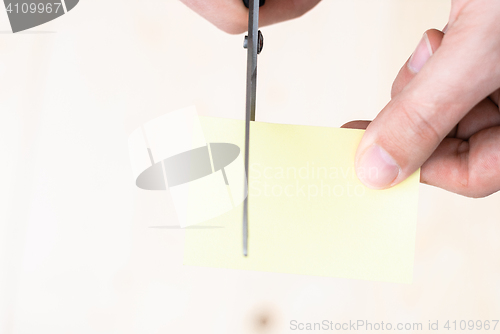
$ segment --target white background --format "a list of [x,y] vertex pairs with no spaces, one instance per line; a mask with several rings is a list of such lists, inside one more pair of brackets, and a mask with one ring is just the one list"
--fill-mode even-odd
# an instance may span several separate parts
[[[168,193],[136,190],[128,158],[127,135],[148,119],[195,103],[201,115],[244,119],[246,52],[242,47],[243,37],[223,34],[176,0],[83,0],[71,12],[54,21],[20,34],[11,34],[6,13],[0,9],[0,333],[288,333],[292,318],[302,322],[364,320],[375,322],[423,322],[425,327],[429,320],[483,320],[500,319],[500,231],[499,194],[478,200],[469,199],[427,186],[421,186],[415,262],[414,283],[410,285],[182,266],[183,230],[150,228],[178,224]],[[259,58],[257,120],[282,123],[337,126],[353,119],[372,119],[388,101],[392,81],[428,27],[442,29],[448,20],[449,0],[325,0],[311,12],[298,20],[262,29],[266,44]]]

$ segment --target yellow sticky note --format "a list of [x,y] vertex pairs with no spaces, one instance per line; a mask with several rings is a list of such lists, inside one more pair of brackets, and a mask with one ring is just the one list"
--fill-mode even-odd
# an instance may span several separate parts
[[[186,229],[184,264],[189,265],[347,278],[408,283],[412,281],[417,211],[419,171],[396,187],[386,190],[372,190],[363,186],[357,178],[354,169],[354,154],[364,132],[360,130],[251,122],[249,189],[249,257],[242,256],[242,204],[235,206],[233,210],[199,225],[206,228]],[[232,143],[244,148],[244,121],[199,117],[208,142]]]

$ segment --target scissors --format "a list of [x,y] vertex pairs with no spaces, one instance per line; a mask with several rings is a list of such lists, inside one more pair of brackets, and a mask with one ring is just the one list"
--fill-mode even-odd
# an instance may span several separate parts
[[262,51],[263,45],[263,35],[258,29],[259,17],[259,7],[265,4],[265,0],[243,0],[244,5],[249,8],[248,25],[248,34],[245,38],[243,47],[247,49],[247,70],[246,93],[246,105],[245,128],[245,157],[244,161],[246,177],[245,181],[244,190],[243,221],[243,255],[248,256],[248,183],[249,177],[248,173],[249,167],[249,151],[250,129],[250,122],[255,121],[257,70],[257,56]]

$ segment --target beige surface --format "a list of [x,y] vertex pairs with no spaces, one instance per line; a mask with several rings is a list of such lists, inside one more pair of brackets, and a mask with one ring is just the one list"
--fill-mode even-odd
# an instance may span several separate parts
[[[121,1],[84,0],[66,16],[33,30],[56,33],[0,34],[0,147],[2,158],[0,181],[1,288],[0,293],[0,333],[266,333],[287,333],[290,320],[309,322],[325,320],[340,321],[363,319],[375,322],[427,322],[431,320],[485,320],[500,317],[500,239],[499,194],[477,201],[421,185],[413,285],[406,285],[243,271],[182,267],[183,231],[149,227],[177,224],[168,194],[135,190],[127,150],[127,133],[152,117],[195,103],[203,115],[236,118],[243,117],[246,54],[242,48],[242,36],[225,36],[175,0]],[[337,126],[351,119],[373,118],[388,100],[391,82],[427,27],[441,28],[446,24],[449,7],[448,0],[324,0],[314,11],[295,21],[263,29],[267,44],[259,60],[258,121]],[[0,31],[9,30],[6,14],[0,10]],[[267,320],[264,330],[258,324],[262,316]]]

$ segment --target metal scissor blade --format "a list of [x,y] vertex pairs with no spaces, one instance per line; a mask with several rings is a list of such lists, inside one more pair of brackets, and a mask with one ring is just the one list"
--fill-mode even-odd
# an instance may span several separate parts
[[259,16],[259,0],[249,0],[249,7],[248,34],[246,45],[247,45],[247,73],[246,96],[245,138],[245,169],[246,177],[244,189],[245,191],[245,198],[243,208],[243,252],[244,256],[248,256],[248,206],[249,158],[250,123],[250,121],[255,121],[256,93],[257,59],[259,40],[258,26]]

